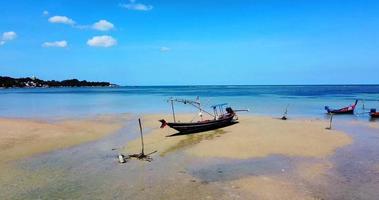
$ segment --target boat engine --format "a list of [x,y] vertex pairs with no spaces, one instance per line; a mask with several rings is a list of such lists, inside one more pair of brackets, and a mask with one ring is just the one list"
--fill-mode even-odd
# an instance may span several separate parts
[[228,114],[235,114],[234,110],[230,107],[228,107],[225,109]]

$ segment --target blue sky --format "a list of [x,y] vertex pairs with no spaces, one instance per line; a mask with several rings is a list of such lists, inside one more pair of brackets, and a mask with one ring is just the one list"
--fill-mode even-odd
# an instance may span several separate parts
[[0,11],[0,74],[14,77],[35,76],[44,79],[52,79],[59,80],[73,78],[101,81],[109,81],[123,85],[195,85],[240,84],[379,84],[379,1],[327,0],[228,0],[209,1],[203,0],[182,1],[172,0],[83,0],[79,1],[67,0],[15,0],[1,2]]

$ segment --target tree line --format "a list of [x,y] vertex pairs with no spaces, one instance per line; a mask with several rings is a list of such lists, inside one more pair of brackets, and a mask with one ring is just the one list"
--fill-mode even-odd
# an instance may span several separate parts
[[4,76],[0,76],[0,87],[5,88],[10,88],[15,87],[19,88],[30,87],[107,87],[112,85],[111,83],[107,82],[94,82],[83,80],[81,81],[77,79],[71,79],[60,81],[52,80],[46,81],[36,78],[29,78],[31,77],[23,78],[13,78]]

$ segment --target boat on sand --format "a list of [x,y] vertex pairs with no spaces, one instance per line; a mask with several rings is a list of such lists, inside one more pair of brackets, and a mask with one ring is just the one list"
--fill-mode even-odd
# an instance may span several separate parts
[[[212,130],[232,125],[238,123],[238,118],[236,112],[239,111],[248,111],[246,110],[234,110],[230,107],[223,108],[228,104],[225,103],[212,106],[213,110],[213,114],[207,111],[202,109],[200,102],[198,98],[194,101],[193,100],[179,99],[174,99],[172,98],[168,100],[171,102],[173,117],[174,122],[168,122],[163,119],[159,120],[161,124],[160,128],[163,128],[167,126],[176,130],[181,134],[195,133]],[[203,112],[213,117],[213,119],[203,120],[198,121],[194,122],[177,122],[176,120],[174,106],[174,102],[178,102],[191,105],[196,108],[200,111],[199,115],[202,117]]]

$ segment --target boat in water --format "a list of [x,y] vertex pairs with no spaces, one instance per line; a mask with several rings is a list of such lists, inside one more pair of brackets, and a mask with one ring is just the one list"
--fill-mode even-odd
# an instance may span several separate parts
[[354,114],[354,111],[356,106],[358,102],[358,100],[356,100],[355,103],[349,106],[343,108],[337,109],[333,109],[328,107],[330,106],[325,106],[325,110],[327,111],[327,114]]
[[376,111],[376,109],[371,109],[369,113],[370,117],[373,118],[379,118],[379,112]]
[[[167,126],[178,131],[178,134],[182,134],[195,133],[217,129],[232,125],[238,123],[238,118],[236,112],[239,111],[249,111],[247,110],[240,110],[234,111],[231,107],[227,107],[227,103],[210,106],[213,108],[213,114],[207,111],[202,109],[199,99],[197,97],[196,101],[183,99],[175,99],[171,98],[170,100],[172,109],[173,117],[173,122],[168,122],[163,119],[159,120],[161,124],[160,128],[163,128]],[[200,110],[199,117],[200,115],[202,119],[202,114],[203,112],[213,117],[213,119],[207,120],[202,120],[194,122],[177,122],[176,119],[174,107],[174,102],[178,102],[191,105]],[[224,110],[224,105],[226,108]]]

